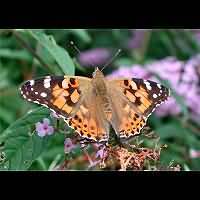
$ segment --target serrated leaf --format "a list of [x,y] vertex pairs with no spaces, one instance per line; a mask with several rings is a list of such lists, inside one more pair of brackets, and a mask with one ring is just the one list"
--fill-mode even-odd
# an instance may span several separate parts
[[46,109],[42,108],[38,108],[33,111],[32,112],[27,114],[18,120],[10,126],[1,134],[0,135],[0,144],[4,144],[3,148],[1,151],[5,153],[6,160],[9,164],[8,165],[8,170],[27,170],[31,165],[34,160],[42,153],[46,146],[48,141],[49,137],[40,138],[40,137],[35,134],[35,123],[36,123],[46,117],[49,116],[49,111]]
[[75,67],[74,64],[67,51],[61,47],[57,45],[55,40],[51,37],[47,36],[47,35],[40,31],[30,30],[28,30],[28,33],[39,42],[42,46],[48,50],[48,51],[56,61],[59,66],[63,72],[65,74],[70,75],[74,75],[75,71]]

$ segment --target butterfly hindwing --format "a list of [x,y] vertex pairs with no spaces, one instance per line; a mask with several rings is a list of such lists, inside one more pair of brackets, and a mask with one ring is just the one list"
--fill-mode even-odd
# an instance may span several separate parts
[[64,118],[67,118],[74,114],[75,111],[83,96],[83,95],[85,88],[90,81],[90,79],[86,78],[81,78],[70,76],[46,76],[46,77],[33,80],[30,80],[24,83],[20,89],[21,91],[22,96],[29,101],[35,103],[42,105],[49,108]]
[[75,116],[67,120],[68,125],[77,131],[75,132],[78,132],[80,136],[89,140],[91,140],[101,142],[108,141],[109,135],[109,124],[108,122],[102,113],[98,98],[93,91],[92,87],[88,88],[87,95],[80,105],[78,110],[75,115]]
[[146,118],[138,112],[135,106],[124,96],[122,92],[119,92],[116,88],[111,86],[111,91],[113,92],[110,92],[112,101],[112,117],[110,121],[117,135],[121,138],[128,138],[132,136],[138,135],[145,124],[146,122]]

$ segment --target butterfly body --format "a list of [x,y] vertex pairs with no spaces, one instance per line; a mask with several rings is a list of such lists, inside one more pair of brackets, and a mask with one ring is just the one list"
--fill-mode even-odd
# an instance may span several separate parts
[[96,98],[94,100],[96,99],[102,109],[101,112],[103,112],[105,115],[107,120],[109,120],[111,115],[112,111],[111,99],[110,99],[108,87],[104,74],[97,68],[94,73],[93,75],[92,84],[93,89],[95,94],[96,94]]
[[92,78],[81,77],[77,76],[49,76],[42,78],[28,81],[22,85],[21,90],[22,96],[29,101],[42,105],[49,108],[63,118],[65,122],[84,138],[98,142],[104,142],[109,140],[109,129],[111,125],[120,138],[128,138],[132,136],[138,135],[145,124],[147,119],[157,106],[166,100],[169,95],[169,90],[165,87],[155,82],[135,78],[131,79],[107,79],[101,71],[97,67]]

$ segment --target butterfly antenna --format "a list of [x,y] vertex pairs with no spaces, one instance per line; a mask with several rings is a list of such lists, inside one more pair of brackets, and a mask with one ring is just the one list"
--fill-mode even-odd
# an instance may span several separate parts
[[71,46],[75,47],[73,48],[79,53],[77,54],[81,54],[81,52],[77,46],[75,45],[73,41],[70,41]]
[[105,64],[101,70],[102,71],[110,64],[112,63],[114,59],[118,56],[121,51],[121,49],[118,49],[118,50],[110,60]]
[[[81,52],[77,46],[75,45],[73,41],[70,41],[71,46],[73,46],[73,48],[77,51],[80,56]],[[94,67],[96,66],[90,61],[90,63],[89,64]]]

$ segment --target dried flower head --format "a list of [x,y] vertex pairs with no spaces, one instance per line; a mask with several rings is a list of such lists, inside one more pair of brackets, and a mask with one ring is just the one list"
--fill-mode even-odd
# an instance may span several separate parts
[[161,153],[154,150],[146,148],[137,149],[139,150],[137,151],[130,151],[125,148],[121,147],[118,147],[112,150],[112,155],[119,161],[120,165],[120,170],[124,171],[128,169],[129,170],[143,170],[144,166],[145,160],[155,160],[153,161],[159,160],[160,154]]

